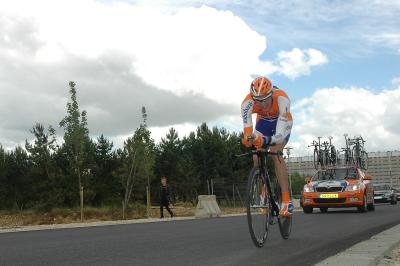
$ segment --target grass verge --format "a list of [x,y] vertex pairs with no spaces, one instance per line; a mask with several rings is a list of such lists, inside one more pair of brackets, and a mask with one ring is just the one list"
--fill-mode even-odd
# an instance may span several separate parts
[[[11,211],[0,211],[0,228],[8,228],[24,226],[37,225],[80,223],[80,212],[79,208],[56,208],[47,212],[35,210]],[[84,222],[109,221],[122,220],[122,208],[108,206],[104,207],[84,207]],[[176,217],[187,217],[194,216],[196,207],[189,203],[180,202],[171,206],[173,212]],[[142,204],[134,203],[129,206],[126,216],[126,219],[136,219],[147,218],[146,206]],[[245,213],[245,208],[220,207],[222,214],[230,214]],[[160,218],[160,211],[159,206],[153,206],[150,210],[150,218]],[[164,209],[164,216],[169,218],[169,213]]]

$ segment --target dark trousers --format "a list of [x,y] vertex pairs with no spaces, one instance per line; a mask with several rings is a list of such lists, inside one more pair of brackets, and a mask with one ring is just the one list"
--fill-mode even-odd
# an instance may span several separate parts
[[172,218],[173,216],[173,214],[170,208],[169,207],[169,202],[167,201],[161,201],[160,206],[160,218],[163,218],[164,217],[163,212],[163,207],[167,208],[166,209],[169,213]]

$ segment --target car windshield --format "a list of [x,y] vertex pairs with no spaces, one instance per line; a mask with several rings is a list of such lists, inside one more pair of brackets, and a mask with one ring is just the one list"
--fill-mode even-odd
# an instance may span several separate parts
[[316,173],[313,179],[314,180],[318,181],[325,180],[336,180],[353,179],[357,179],[357,174],[354,168],[342,168],[340,169],[336,169],[320,170]]

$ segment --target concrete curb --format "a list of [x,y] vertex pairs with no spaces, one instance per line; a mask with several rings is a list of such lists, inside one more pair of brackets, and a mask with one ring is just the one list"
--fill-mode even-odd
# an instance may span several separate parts
[[[32,226],[28,226],[6,227],[0,228],[0,233],[24,232],[28,231],[49,230],[59,229],[78,228],[105,226],[115,225],[132,224],[150,223],[159,222],[166,222],[186,220],[195,220],[199,218],[192,216],[187,217],[179,217],[159,219],[157,218],[147,218],[143,219],[123,220],[112,221],[96,222],[80,223],[64,224],[40,225]],[[221,215],[220,218],[226,217],[245,216],[244,212],[239,214],[233,214]],[[207,219],[206,217],[201,219]]]
[[370,239],[359,243],[347,249],[316,264],[316,266],[334,266],[332,265],[354,266],[377,265],[381,261],[385,255],[389,253],[396,247],[400,244],[400,224],[389,229],[371,237]]
[[193,217],[177,217],[175,218],[166,218],[162,219],[152,218],[143,219],[125,220],[110,221],[98,222],[76,223],[66,224],[39,225],[35,226],[23,226],[4,228],[0,228],[0,233],[21,232],[29,231],[48,230],[58,229],[79,228],[105,226],[115,225],[130,224],[150,223],[157,222],[164,222],[180,220],[189,220],[196,219]]
[[[4,233],[21,232],[59,229],[78,228],[92,227],[103,226],[117,225],[130,224],[152,223],[157,222],[166,222],[186,220],[209,219],[229,217],[244,216],[247,214],[245,213],[238,213],[236,214],[225,214],[218,217],[210,218],[212,217],[198,218],[194,217],[196,216],[182,217],[166,218],[162,219],[154,218],[136,219],[128,220],[106,221],[102,221],[82,223],[59,224],[43,225],[27,226],[5,227],[0,227],[0,234]],[[302,210],[296,209],[293,211],[298,212]]]

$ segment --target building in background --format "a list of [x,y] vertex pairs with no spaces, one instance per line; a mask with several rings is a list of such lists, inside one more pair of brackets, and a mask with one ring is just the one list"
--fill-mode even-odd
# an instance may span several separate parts
[[[390,184],[394,187],[400,189],[400,151],[389,151],[385,152],[368,152],[368,168],[365,172],[369,173],[373,178],[373,183],[385,183]],[[286,162],[288,165],[289,174],[298,173],[302,175],[313,175],[315,171],[313,160],[313,156],[303,156],[301,157],[290,157],[289,160],[286,157]]]

